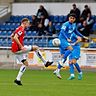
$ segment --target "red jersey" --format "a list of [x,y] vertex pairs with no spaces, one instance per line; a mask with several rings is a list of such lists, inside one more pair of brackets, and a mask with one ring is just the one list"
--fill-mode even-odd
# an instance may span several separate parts
[[[23,44],[24,40],[24,35],[25,31],[23,27],[21,26],[19,26],[14,32],[12,35],[14,36],[16,33],[18,36],[18,38],[21,44],[24,46],[24,42]],[[14,52],[20,51],[20,47],[19,46],[14,39],[13,41],[12,39],[12,48],[11,48],[13,53]]]

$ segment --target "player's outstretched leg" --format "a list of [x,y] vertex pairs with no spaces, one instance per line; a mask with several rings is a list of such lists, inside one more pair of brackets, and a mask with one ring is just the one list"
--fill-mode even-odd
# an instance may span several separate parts
[[78,76],[78,80],[82,80],[82,72],[80,67],[78,63],[74,64],[76,68],[79,73]]
[[32,50],[36,52],[37,56],[41,59],[45,66],[46,67],[47,67],[53,64],[53,62],[47,61],[44,59],[38,47],[39,46],[32,46]]

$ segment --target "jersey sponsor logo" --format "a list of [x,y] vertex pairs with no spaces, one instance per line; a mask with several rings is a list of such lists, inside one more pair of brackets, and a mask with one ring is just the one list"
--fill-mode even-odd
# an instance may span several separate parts
[[68,33],[72,33],[73,31],[74,30],[69,30]]
[[20,31],[19,30],[18,35],[22,35],[22,32]]
[[62,26],[62,29],[65,30],[66,30],[66,26]]

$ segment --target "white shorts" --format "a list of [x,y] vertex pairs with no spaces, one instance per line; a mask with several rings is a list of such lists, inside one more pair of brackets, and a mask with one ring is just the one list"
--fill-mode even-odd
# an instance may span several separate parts
[[21,61],[27,59],[28,52],[30,52],[32,48],[32,46],[28,45],[30,46],[23,46],[27,49],[24,51],[22,51],[22,50],[15,53],[16,60],[17,64],[21,64],[23,62]]

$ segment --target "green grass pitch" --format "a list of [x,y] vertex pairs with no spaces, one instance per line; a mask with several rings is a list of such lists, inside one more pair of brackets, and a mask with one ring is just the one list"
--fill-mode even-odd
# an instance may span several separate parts
[[84,76],[83,80],[78,80],[77,78],[77,74],[76,72],[76,77],[75,79],[71,81],[67,80],[67,79],[69,76],[69,72],[67,71],[61,71],[61,74],[63,78],[60,80],[53,75],[53,71],[43,70],[42,71],[38,70],[26,70],[25,74],[23,76],[22,80],[23,86],[18,86],[13,83],[14,80],[18,72],[18,70],[0,70],[0,96],[96,96],[96,73],[94,72],[84,72],[83,78]]

